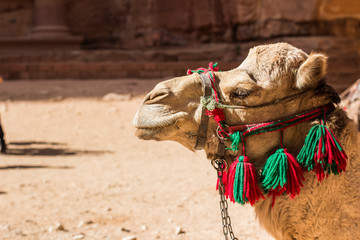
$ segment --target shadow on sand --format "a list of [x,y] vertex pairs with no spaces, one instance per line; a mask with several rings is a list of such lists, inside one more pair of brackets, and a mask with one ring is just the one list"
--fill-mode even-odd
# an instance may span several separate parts
[[[38,165],[9,165],[5,166],[0,166],[0,170],[5,170],[22,169],[73,169],[73,167],[67,166],[56,166]],[[1,191],[0,193],[1,195]]]
[[24,141],[22,142],[12,142],[8,143],[8,147],[6,155],[23,156],[63,156],[86,155],[100,155],[109,153],[113,153],[112,151],[102,150],[84,150],[72,149],[68,147],[66,143],[51,142],[35,141]]

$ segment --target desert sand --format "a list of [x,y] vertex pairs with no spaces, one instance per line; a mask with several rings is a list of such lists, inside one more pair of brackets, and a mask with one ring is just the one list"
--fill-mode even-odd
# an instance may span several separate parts
[[[132,119],[145,93],[161,80],[126,80],[80,81],[21,81],[5,82],[0,85],[0,113],[8,144],[8,153],[0,156],[0,240],[22,240],[121,239],[183,239],[200,240],[223,239],[219,205],[219,196],[215,189],[216,181],[216,173],[202,151],[194,153],[173,142],[141,141],[134,136],[135,129],[132,125]],[[239,240],[273,240],[259,225],[251,207],[230,203],[229,208],[235,234]]]

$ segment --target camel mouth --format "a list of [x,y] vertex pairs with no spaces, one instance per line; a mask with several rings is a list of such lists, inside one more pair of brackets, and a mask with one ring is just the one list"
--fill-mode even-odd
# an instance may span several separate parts
[[162,132],[161,127],[154,127],[150,128],[144,127],[145,128],[139,127],[138,127],[135,132],[135,136],[139,138],[139,139],[146,140],[153,140],[160,141],[160,138],[156,136]]
[[158,105],[147,105],[143,104],[137,112],[134,118],[133,123],[133,124],[136,128],[143,129],[161,128],[170,126],[175,124],[178,120],[187,116],[188,114],[185,112],[169,112],[171,111],[165,109],[165,106],[157,104]]
[[185,112],[180,112],[172,113],[165,110],[163,106],[159,105],[147,105],[143,104],[138,111],[135,116],[133,122],[134,127],[135,126],[136,130],[135,134],[138,138],[146,140],[160,140],[159,136],[165,134],[166,131],[164,130],[176,124],[180,119],[185,118],[188,114]]

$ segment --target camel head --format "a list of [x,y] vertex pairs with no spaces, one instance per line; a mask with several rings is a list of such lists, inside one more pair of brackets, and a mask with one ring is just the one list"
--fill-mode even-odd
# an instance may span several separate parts
[[[223,104],[229,105],[246,106],[242,109],[224,109],[225,116],[227,125],[247,124],[258,123],[279,119],[288,116],[331,102],[339,101],[336,93],[328,86],[324,82],[327,64],[327,57],[319,53],[308,54],[286,43],[279,43],[268,45],[263,45],[252,48],[247,57],[237,69],[221,72],[213,72],[216,82],[215,87]],[[195,73],[187,76],[172,79],[159,83],[144,99],[134,119],[134,124],[137,129],[136,134],[139,138],[147,140],[170,140],[178,142],[193,151],[197,138],[202,110],[200,99],[203,94],[202,81],[199,74]],[[249,143],[248,152],[254,158],[260,158],[278,144],[274,138],[274,133],[258,138],[254,137]],[[204,148],[207,153],[208,158],[212,158],[216,153],[216,148],[218,141],[216,134],[217,123],[210,117],[207,133],[207,140]],[[261,148],[257,145],[261,139]],[[287,99],[282,102],[278,99]],[[231,152],[227,157],[231,158]]]

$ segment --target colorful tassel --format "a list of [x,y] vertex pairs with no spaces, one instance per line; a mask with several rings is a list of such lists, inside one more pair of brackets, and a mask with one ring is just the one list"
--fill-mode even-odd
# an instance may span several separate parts
[[284,153],[286,154],[288,161],[288,176],[287,174],[288,179],[286,187],[287,194],[292,198],[293,198],[300,193],[300,190],[302,186],[303,188],[303,183],[301,182],[305,181],[305,179],[303,175],[303,171],[300,165],[297,161],[293,155],[287,152],[287,149],[284,149]]
[[256,172],[255,168],[247,156],[239,156],[231,165],[229,169],[228,182],[227,197],[233,202],[237,202],[241,204],[248,202],[252,205],[261,198],[265,199],[257,183],[257,179]]
[[302,182],[304,179],[301,167],[293,156],[284,148],[276,149],[276,152],[269,157],[266,162],[262,174],[262,185],[265,190],[269,192],[274,197],[281,195],[285,192],[292,198],[293,198],[300,193],[300,190],[303,185]]
[[331,130],[327,126],[323,125],[314,125],[310,130],[305,140],[304,145],[299,154],[297,158],[298,158],[299,163],[309,171],[315,171],[319,181],[322,181],[328,174],[332,173],[336,175],[341,172],[346,170],[347,158],[348,158],[337,139]]
[[283,188],[285,185],[287,181],[287,166],[288,160],[287,162],[286,155],[284,158],[283,149],[278,149],[278,150],[268,158],[264,166],[262,173],[262,185],[266,192],[267,191],[274,190],[278,188],[278,187]]
[[215,109],[211,111],[207,110],[206,113],[209,116],[214,116],[214,120],[219,124],[221,121],[225,121],[225,117],[223,109],[215,108]]
[[238,147],[240,142],[242,142],[242,138],[241,137],[240,132],[234,132],[236,133],[230,134],[231,146],[231,148],[228,148],[234,152],[238,151],[239,148]]
[[325,128],[325,144],[326,144],[325,148],[326,154],[325,153],[326,161],[327,159],[326,164],[325,168],[326,168],[328,173],[332,172],[332,173],[336,175],[346,170],[347,162],[348,157],[343,149],[340,144],[338,140],[333,133],[328,127],[324,126]]

